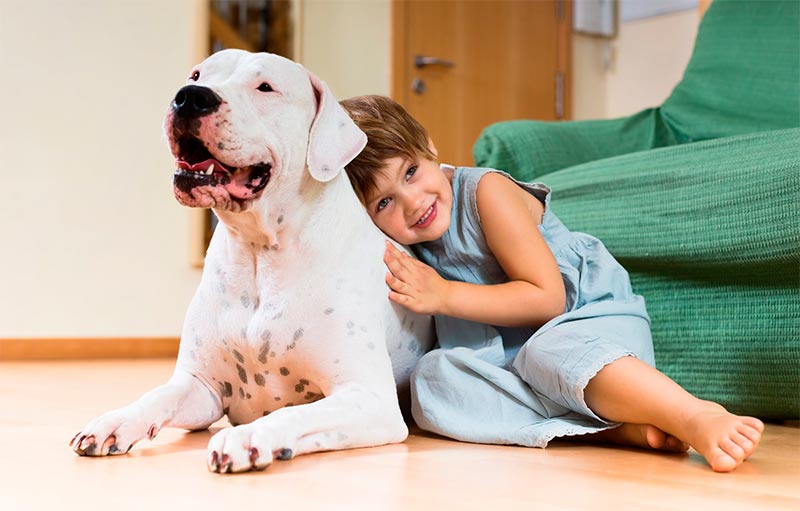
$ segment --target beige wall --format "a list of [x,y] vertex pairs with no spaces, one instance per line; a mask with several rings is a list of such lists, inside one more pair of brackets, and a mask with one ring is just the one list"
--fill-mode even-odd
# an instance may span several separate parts
[[699,22],[699,16],[696,10],[687,10],[645,19],[621,23],[617,37],[609,41],[580,34],[574,34],[573,79],[573,117],[577,119],[610,118],[632,114],[642,109],[661,104],[680,80],[690,57]]
[[170,100],[197,58],[198,19],[203,11],[198,0],[38,0],[0,0],[0,95],[1,99],[0,148],[3,193],[0,208],[0,337],[141,336],[178,336],[185,311],[200,274],[187,265],[189,212],[178,205],[171,194],[172,162],[160,126]]
[[340,99],[363,94],[389,94],[390,84],[390,0],[298,0],[296,36],[299,44],[296,59],[327,82],[335,96]]

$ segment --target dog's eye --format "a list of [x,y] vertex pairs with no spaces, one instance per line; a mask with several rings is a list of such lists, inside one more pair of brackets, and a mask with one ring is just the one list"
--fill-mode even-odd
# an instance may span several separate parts
[[190,79],[194,81],[198,81],[200,76],[200,72],[198,71],[194,71],[191,76]]
[[270,92],[274,90],[272,88],[268,83],[264,82],[262,83],[261,83],[257,89],[258,90],[262,92]]

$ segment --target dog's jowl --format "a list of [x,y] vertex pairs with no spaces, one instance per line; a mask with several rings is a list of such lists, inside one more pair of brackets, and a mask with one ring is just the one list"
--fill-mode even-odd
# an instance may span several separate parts
[[411,368],[433,342],[432,318],[416,316],[388,301],[383,258],[385,236],[373,225],[354,193],[342,168],[363,149],[367,139],[336,102],[325,84],[298,64],[275,55],[227,49],[212,56],[190,71],[187,84],[177,92],[163,125],[177,166],[172,179],[175,198],[188,207],[213,208],[220,221],[210,244],[200,285],[187,310],[176,368],[170,380],[133,403],[92,420],[70,443],[79,455],[98,456],[127,453],[138,440],[154,437],[163,426],[202,430],[226,415],[234,427],[223,429],[210,439],[207,461],[210,471],[235,472],[266,468],[273,460],[316,451],[380,445],[404,440],[408,433],[397,399],[407,388]]

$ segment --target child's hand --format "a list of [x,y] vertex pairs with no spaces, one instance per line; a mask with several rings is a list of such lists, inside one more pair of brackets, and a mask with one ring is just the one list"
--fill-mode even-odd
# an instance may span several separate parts
[[448,281],[440,277],[434,269],[412,257],[396,249],[392,243],[387,241],[384,260],[390,271],[386,276],[386,282],[391,289],[389,296],[390,300],[403,306],[414,312],[421,314],[433,314],[442,313],[448,289]]

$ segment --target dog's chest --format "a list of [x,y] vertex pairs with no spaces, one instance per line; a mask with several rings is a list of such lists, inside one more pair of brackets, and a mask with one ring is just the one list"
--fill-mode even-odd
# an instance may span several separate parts
[[246,337],[223,339],[217,349],[210,368],[211,383],[216,386],[222,399],[224,411],[235,425],[250,422],[279,408],[312,402],[324,397],[320,389],[319,382],[312,381],[302,362],[302,358],[292,353],[295,347],[276,336],[264,334],[257,339]]
[[308,352],[314,350],[313,330],[296,314],[291,313],[291,296],[286,293],[259,293],[254,289],[229,287],[211,327],[216,333],[204,347],[202,355],[211,384],[215,386],[223,400],[223,407],[231,422],[238,424],[250,422],[279,408],[312,402],[322,398],[321,383],[313,380],[307,367]]

